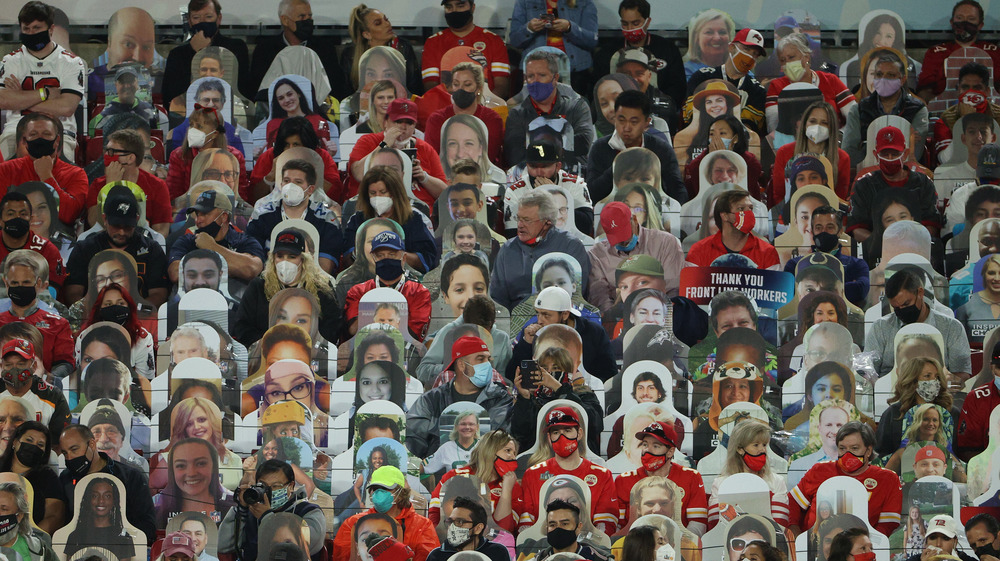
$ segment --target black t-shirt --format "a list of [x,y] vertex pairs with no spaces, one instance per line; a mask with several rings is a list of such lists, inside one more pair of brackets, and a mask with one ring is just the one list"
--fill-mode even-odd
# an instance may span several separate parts
[[[147,298],[149,289],[160,288],[170,288],[171,285],[167,276],[167,267],[166,256],[159,243],[140,230],[138,230],[123,250],[135,259],[138,273],[138,287],[141,295]],[[88,286],[89,261],[100,251],[112,248],[109,235],[105,230],[77,242],[69,257],[67,264],[68,275],[65,284]]]
[[66,503],[67,501],[64,491],[56,473],[48,466],[44,466],[30,470],[25,474],[25,478],[31,485],[33,490],[32,518],[37,525],[45,517],[45,503],[46,499],[55,499]]
[[97,528],[93,527],[84,528],[79,524],[68,537],[65,549],[65,554],[68,559],[78,551],[91,547],[102,548],[112,553],[120,559],[136,557],[136,549],[132,537],[122,530],[116,530],[110,527]]
[[[481,389],[473,394],[462,394],[458,392],[454,384],[452,384],[451,391],[451,399],[452,403],[464,401],[476,403],[478,399],[483,390]],[[463,375],[456,372],[456,376]]]

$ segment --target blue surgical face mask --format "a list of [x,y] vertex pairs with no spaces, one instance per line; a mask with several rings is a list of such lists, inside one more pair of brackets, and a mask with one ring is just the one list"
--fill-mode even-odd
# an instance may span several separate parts
[[631,239],[627,242],[623,244],[618,244],[614,247],[620,251],[628,252],[633,250],[637,246],[638,240],[638,235],[633,235]]
[[730,149],[732,142],[733,138],[728,138],[722,137],[720,139],[724,146],[726,150]]
[[538,81],[526,84],[526,88],[530,97],[537,102],[546,101],[552,93],[555,86],[555,82],[543,83]]
[[472,365],[466,361],[466,366],[473,368],[473,373],[470,377],[471,382],[478,388],[484,388],[492,379],[492,364],[488,361],[480,364]]
[[786,144],[795,142],[795,136],[775,131],[773,145],[775,150]]
[[375,490],[371,493],[371,503],[377,512],[382,513],[386,513],[393,508],[394,498],[393,493],[385,489],[380,488]]

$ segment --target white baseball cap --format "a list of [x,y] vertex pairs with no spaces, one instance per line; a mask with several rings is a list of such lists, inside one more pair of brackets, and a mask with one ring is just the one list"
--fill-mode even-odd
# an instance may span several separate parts
[[550,286],[539,292],[534,302],[534,307],[537,309],[562,312],[567,311],[576,316],[581,316],[580,312],[572,306],[571,298],[569,294],[565,289],[555,286]]
[[928,537],[933,534],[941,534],[950,539],[957,536],[956,522],[954,518],[948,515],[942,515],[933,516],[928,523],[925,536]]

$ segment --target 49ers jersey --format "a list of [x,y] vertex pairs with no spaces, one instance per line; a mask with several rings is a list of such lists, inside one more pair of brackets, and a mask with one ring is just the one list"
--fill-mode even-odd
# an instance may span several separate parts
[[[13,74],[19,82],[22,90],[36,90],[46,87],[52,93],[74,93],[86,99],[86,65],[83,60],[57,44],[54,50],[47,56],[40,59],[31,54],[23,46],[4,57],[0,63],[0,88],[4,88],[4,80]],[[6,126],[13,127],[22,114],[31,113],[30,109],[20,112],[5,110]],[[64,130],[74,136],[76,132],[76,123],[74,115],[67,117],[60,117]]]
[[[568,215],[577,208],[592,208],[593,204],[586,183],[582,177],[559,170],[556,185],[566,190],[574,201],[567,201],[569,208],[565,210],[559,208],[560,213],[564,212]],[[521,197],[539,187],[529,183],[531,179],[525,172],[524,178],[507,187],[504,199],[504,228],[509,229],[517,229],[517,213]],[[557,206],[561,208],[561,202],[557,200]]]

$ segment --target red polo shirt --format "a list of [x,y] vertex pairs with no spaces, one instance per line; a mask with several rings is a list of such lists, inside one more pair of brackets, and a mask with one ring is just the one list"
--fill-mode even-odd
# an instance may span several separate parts
[[[723,244],[721,231],[710,237],[701,240],[694,244],[688,252],[687,261],[697,266],[708,267],[717,258],[732,252]],[[761,269],[767,269],[780,263],[778,255],[774,247],[765,240],[760,239],[755,234],[750,234],[749,238],[743,249],[738,252],[752,260]]]

